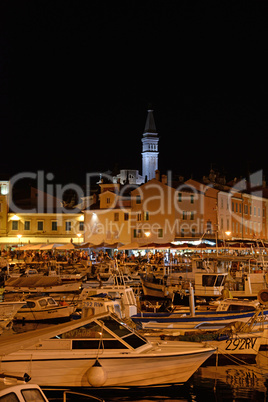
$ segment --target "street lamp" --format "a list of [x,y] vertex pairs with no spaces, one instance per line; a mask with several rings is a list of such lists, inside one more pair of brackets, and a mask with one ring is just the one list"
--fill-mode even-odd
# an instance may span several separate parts
[[[228,238],[231,234],[231,232],[230,231],[226,231],[225,234]],[[228,245],[228,255],[230,250],[229,249],[229,242]]]
[[22,235],[20,234],[17,235],[18,240],[18,244],[22,245],[21,244],[21,239]]

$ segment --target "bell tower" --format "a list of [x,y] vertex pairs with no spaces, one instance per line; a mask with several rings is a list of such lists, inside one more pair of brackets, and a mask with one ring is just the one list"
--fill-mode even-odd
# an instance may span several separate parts
[[156,131],[155,123],[153,114],[153,110],[149,109],[148,112],[147,118],[143,135],[142,142],[142,175],[145,180],[152,180],[155,176],[155,171],[158,170],[158,140],[159,142],[158,134]]

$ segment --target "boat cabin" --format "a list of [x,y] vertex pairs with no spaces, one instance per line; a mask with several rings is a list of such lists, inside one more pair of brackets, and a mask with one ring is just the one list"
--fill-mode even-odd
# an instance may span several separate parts
[[98,294],[95,296],[87,297],[81,304],[82,313],[82,317],[85,318],[98,314],[106,312],[110,312],[116,314],[121,318],[123,319],[121,306],[119,301],[117,300],[112,299],[105,294]]
[[224,288],[224,284],[226,280],[228,274],[226,273],[201,273],[197,272],[195,275],[195,296],[214,297],[220,297]]
[[220,302],[216,310],[217,311],[228,311],[232,312],[241,311],[255,311],[259,306],[259,302],[255,300],[253,301],[242,299],[226,299],[221,301]]
[[83,304],[86,300],[90,300],[92,296],[95,296],[101,293],[107,294],[109,298],[116,301],[120,303],[121,312],[120,316],[128,318],[133,315],[137,314],[137,304],[135,296],[132,288],[127,286],[121,285],[114,285],[110,286],[106,286],[99,288],[84,288],[81,293],[80,298]]
[[21,307],[23,308],[22,309],[29,309],[36,310],[34,309],[40,310],[45,308],[49,306],[53,306],[54,307],[58,306],[58,303],[51,297],[40,297],[42,298],[36,297],[38,298],[32,298],[28,300],[25,301],[25,305]]

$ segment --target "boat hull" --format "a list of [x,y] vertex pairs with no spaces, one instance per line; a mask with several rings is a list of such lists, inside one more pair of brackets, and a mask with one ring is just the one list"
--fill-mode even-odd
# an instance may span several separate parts
[[[114,354],[104,353],[99,357],[99,361],[108,377],[102,386],[143,386],[164,384],[185,383],[191,376],[200,366],[214,351],[214,349],[194,350],[190,353],[181,353],[178,347],[178,353],[174,353],[174,346],[171,353],[169,348],[162,347],[160,351],[155,350],[155,353],[141,356],[134,353],[130,356],[127,354]],[[41,354],[31,349],[31,353],[21,352],[2,357],[1,368],[2,371],[9,371],[14,370],[14,364],[16,364],[16,369],[26,371],[31,377],[33,382],[37,383],[41,386],[87,387],[91,386],[88,379],[88,371],[92,366],[96,359],[96,355],[94,356],[85,350],[77,352],[71,351],[67,352],[51,351],[47,351]]]
[[[144,313],[133,316],[130,318],[136,323],[140,323],[143,328],[160,329],[181,329],[185,330],[189,329],[193,329],[202,323],[219,324],[219,328],[230,323],[235,321],[248,322],[249,319],[252,318],[256,311],[251,311],[249,312],[224,312],[201,313],[197,313],[194,317],[189,314],[173,313]],[[263,315],[268,317],[268,310],[264,309]]]
[[60,306],[56,307],[38,310],[24,308],[17,312],[14,318],[15,320],[20,321],[31,321],[54,320],[58,320],[68,318],[72,314],[75,312],[76,308],[75,306]]

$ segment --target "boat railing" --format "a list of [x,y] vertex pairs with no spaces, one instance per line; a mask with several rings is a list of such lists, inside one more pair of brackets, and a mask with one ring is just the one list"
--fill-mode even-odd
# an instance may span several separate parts
[[63,402],[67,402],[67,396],[68,394],[74,396],[80,396],[84,398],[88,398],[88,400],[93,401],[101,402],[105,402],[104,399],[91,395],[90,395],[83,393],[78,392],[69,390],[65,390],[63,393]]
[[[146,305],[146,309],[151,308],[153,311],[153,313],[156,313],[158,310],[160,306],[160,304],[159,306],[157,302],[157,305],[156,305],[152,303],[148,300],[145,301]],[[133,305],[137,308],[138,313],[142,314],[141,315],[141,317],[143,317],[143,313],[145,312],[139,304],[137,302],[137,305]]]
[[[105,402],[105,400],[96,396],[93,396],[93,395],[75,391],[69,389],[51,388],[47,388],[47,387],[43,389],[43,393],[50,395],[51,392],[54,398],[54,394],[57,394],[62,392],[62,400],[63,402],[67,402],[69,400],[80,400],[76,397],[82,397],[84,401],[84,399],[88,399],[89,401],[104,402]],[[58,401],[58,396],[57,399]]]

